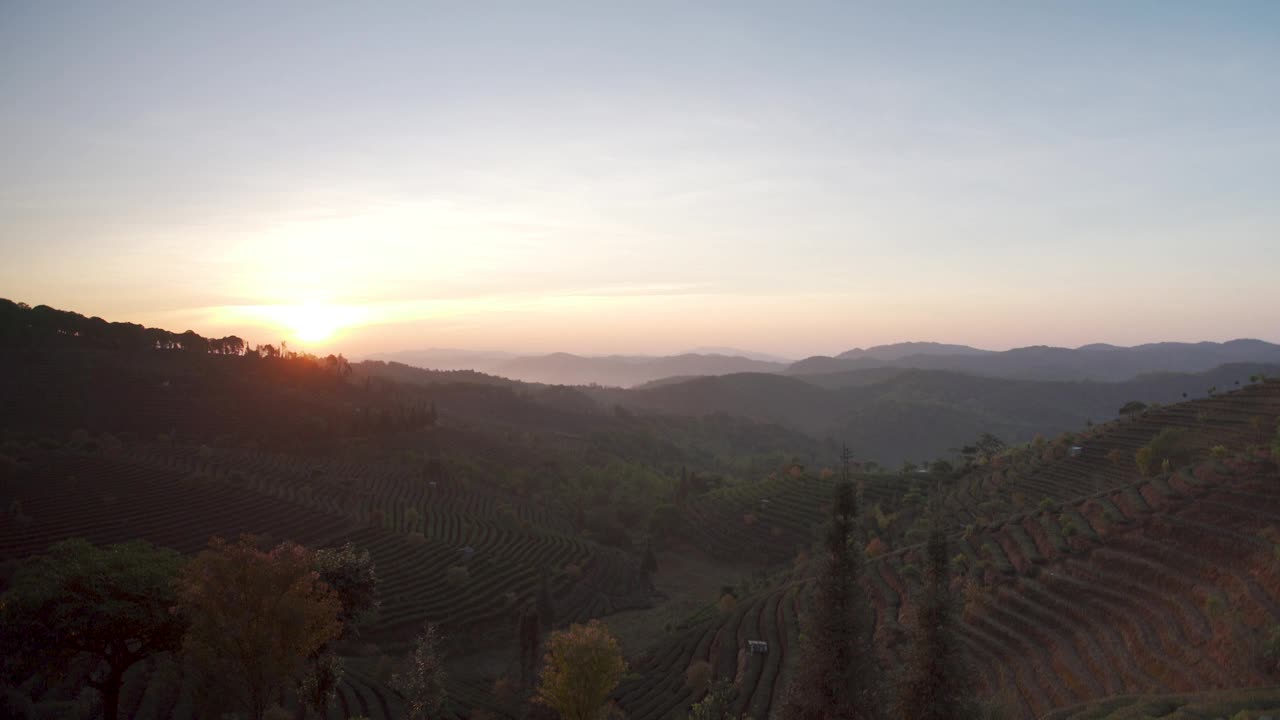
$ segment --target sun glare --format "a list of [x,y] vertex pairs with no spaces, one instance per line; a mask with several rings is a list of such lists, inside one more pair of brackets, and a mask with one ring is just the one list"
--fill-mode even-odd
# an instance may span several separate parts
[[285,320],[297,340],[303,343],[320,343],[332,338],[339,328],[339,320],[336,314],[332,309],[314,305],[303,305],[289,308],[285,315]]
[[243,319],[286,334],[286,339],[305,345],[318,345],[332,340],[344,330],[364,324],[369,320],[366,309],[355,306],[330,304],[321,302],[305,302],[293,304],[280,304],[226,307],[221,314],[229,321]]

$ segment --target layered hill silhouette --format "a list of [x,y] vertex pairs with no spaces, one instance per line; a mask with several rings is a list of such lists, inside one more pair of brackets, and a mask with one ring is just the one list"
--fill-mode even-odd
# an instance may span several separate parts
[[1044,346],[1026,347],[997,352],[959,346],[945,346],[929,343],[913,343],[847,352],[835,357],[816,356],[791,364],[786,372],[793,375],[825,374],[885,366],[921,369],[948,370],[1010,379],[1123,381],[1148,372],[1201,372],[1227,363],[1280,363],[1280,345],[1252,339],[1240,339],[1222,343],[1187,343],[1167,342],[1125,347],[1103,344],[1093,344],[1074,349]]
[[918,462],[944,456],[986,431],[1012,442],[1027,442],[1038,434],[1049,435],[1114,418],[1123,404],[1135,400],[1147,403],[1170,403],[1242,386],[1258,375],[1280,375],[1280,365],[1232,364],[1196,374],[1150,373],[1122,382],[1081,382],[1014,380],[979,376],[949,371],[877,368],[824,375],[789,376],[768,374],[745,374],[685,379],[651,384],[629,391],[596,391],[596,398],[641,410],[697,416],[723,412],[792,427],[821,438],[841,438],[862,458],[895,465],[906,459]]
[[909,342],[854,349],[832,356],[815,356],[795,362],[730,348],[712,348],[673,356],[638,356],[630,355],[586,356],[562,352],[540,355],[444,350],[413,351],[376,355],[372,359],[437,370],[471,370],[532,383],[632,387],[676,377],[713,376],[749,372],[809,376],[849,376],[849,372],[879,368],[947,370],[969,374],[1012,379],[1072,381],[1088,380],[1117,382],[1150,372],[1196,373],[1229,363],[1280,363],[1280,345],[1257,340],[1241,339],[1222,343],[1156,343],[1129,347],[1095,344],[1074,348],[1040,346],[993,351],[960,345],[925,342]]

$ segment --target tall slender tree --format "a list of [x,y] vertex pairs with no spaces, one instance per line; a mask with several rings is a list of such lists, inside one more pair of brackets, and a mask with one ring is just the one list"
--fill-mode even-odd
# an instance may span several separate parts
[[826,555],[815,593],[813,609],[804,619],[804,641],[801,647],[799,669],[790,686],[782,716],[788,720],[817,720],[831,718],[854,720],[873,720],[882,716],[882,705],[879,693],[878,670],[872,638],[872,622],[867,601],[859,581],[861,572],[861,555],[851,544],[856,532],[857,509],[853,486],[845,479],[835,486],[831,522],[825,540]]
[[548,570],[544,567],[541,571],[540,576],[539,588],[536,599],[536,609],[540,626],[544,632],[552,629],[556,620],[555,604],[551,594]]
[[936,516],[932,522],[925,550],[926,585],[918,604],[912,645],[897,688],[892,716],[904,720],[967,720],[978,717],[980,708],[970,694],[971,685],[955,626],[954,600],[950,590],[950,577],[947,541]]
[[440,635],[436,626],[428,624],[418,636],[413,653],[406,661],[402,671],[392,676],[391,685],[404,696],[406,703],[406,717],[410,720],[427,720],[436,717],[446,698],[445,675]]
[[517,627],[520,655],[519,664],[521,688],[532,688],[536,682],[537,667],[542,640],[542,630],[535,605],[522,608],[518,615],[517,622]]

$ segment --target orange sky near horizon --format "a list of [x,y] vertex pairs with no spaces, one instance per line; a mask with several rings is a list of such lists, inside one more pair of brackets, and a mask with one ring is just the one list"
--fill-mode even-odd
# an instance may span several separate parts
[[893,342],[926,340],[986,347],[1280,338],[1280,93],[1279,4],[1001,4],[984,13],[952,4],[828,3],[807,8],[595,3],[554,12],[550,6],[408,3],[373,13],[348,3],[305,14],[283,4],[19,4],[0,11],[0,296],[112,319],[360,356],[433,347],[539,352],[661,354],[724,345],[795,358]]

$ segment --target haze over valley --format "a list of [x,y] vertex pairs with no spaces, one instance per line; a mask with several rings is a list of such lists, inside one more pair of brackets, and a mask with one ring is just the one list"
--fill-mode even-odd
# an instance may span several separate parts
[[0,720],[1276,720],[1280,713],[1280,96],[1280,4],[1269,2],[567,3],[563,2],[41,3],[0,4]]

